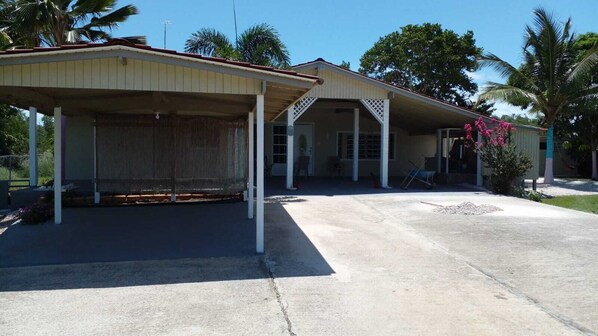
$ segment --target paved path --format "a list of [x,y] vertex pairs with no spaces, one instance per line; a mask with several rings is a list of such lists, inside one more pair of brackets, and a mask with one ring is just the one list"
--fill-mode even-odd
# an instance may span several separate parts
[[[593,195],[598,194],[598,181],[583,179],[561,178],[556,178],[553,184],[543,184],[543,178],[538,179],[537,191],[543,194],[554,197],[558,196],[577,195]],[[531,188],[531,180],[526,181],[526,185]]]
[[[266,207],[267,255],[261,256],[206,258],[176,260],[14,268],[0,269],[0,335],[95,335],[99,334],[138,335],[419,335],[592,335],[598,331],[598,270],[598,216],[576,212],[518,199],[469,193],[433,193],[327,196],[323,195],[274,197]],[[431,211],[437,206],[457,204],[464,201],[492,204],[504,210],[481,216],[440,215]]]

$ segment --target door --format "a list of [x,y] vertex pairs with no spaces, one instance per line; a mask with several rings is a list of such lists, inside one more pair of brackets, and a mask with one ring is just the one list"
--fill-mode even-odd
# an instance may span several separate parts
[[309,156],[310,158],[308,168],[308,172],[310,176],[314,176],[314,160],[315,162],[313,143],[313,124],[294,124],[294,158],[293,162],[297,162],[298,156]]

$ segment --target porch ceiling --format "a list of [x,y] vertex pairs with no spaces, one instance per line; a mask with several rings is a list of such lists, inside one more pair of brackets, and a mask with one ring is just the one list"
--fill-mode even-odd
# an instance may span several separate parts
[[[415,134],[435,133],[438,128],[463,128],[465,123],[470,123],[478,119],[479,115],[450,105],[427,98],[422,99],[419,97],[400,96],[396,95],[390,102],[390,121],[392,125],[399,127]],[[430,101],[423,101],[425,99]]]
[[[175,111],[179,114],[198,115],[232,119],[244,116],[255,108],[256,102],[256,95],[201,93],[150,91],[63,88],[0,86],[0,101],[4,102],[23,109],[27,109],[31,106],[37,107],[39,113],[53,116],[53,106],[62,106],[62,113],[67,116],[88,115],[100,113],[152,114],[156,112],[164,112]],[[303,94],[305,90],[267,84],[265,99],[265,119],[269,121],[291,104]]]

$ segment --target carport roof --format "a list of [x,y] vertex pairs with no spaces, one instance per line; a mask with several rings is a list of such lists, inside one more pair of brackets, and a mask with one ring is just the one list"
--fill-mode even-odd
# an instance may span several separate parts
[[[39,47],[27,49],[16,49],[0,51],[0,59],[5,59],[10,58],[10,55],[17,55],[40,54],[48,53],[55,54],[66,53],[74,50],[78,51],[103,49],[117,46],[168,55],[171,55],[219,63],[232,66],[268,72],[313,80],[322,82],[319,77],[301,73],[296,71],[282,69],[266,66],[257,65],[245,62],[216,57],[210,57],[192,53],[180,52],[175,50],[155,48],[147,45],[134,44],[123,40],[116,39],[103,43],[91,43],[85,44],[65,45],[58,47]],[[3,61],[2,64],[10,64],[9,62]]]
[[120,39],[104,43],[95,43],[48,48],[35,48],[0,52],[0,100],[22,108],[36,106],[41,113],[52,114],[53,106],[61,106],[65,115],[104,113],[146,113],[159,110],[227,118],[238,118],[255,108],[256,95],[264,94],[265,100],[265,117],[268,121],[296,101],[314,86],[323,83],[319,77],[291,71],[230,60],[155,48],[149,46],[132,44]]
[[[303,71],[314,68],[330,70],[387,91],[390,101],[391,124],[408,130],[414,133],[421,133],[434,132],[440,128],[462,128],[465,123],[469,123],[481,117],[488,122],[491,118],[471,110],[447,103],[438,99],[395,85],[370,77],[364,74],[340,67],[321,58],[312,61],[295,65],[292,68],[298,71]],[[517,127],[534,129],[540,132],[541,128],[524,125],[517,125]]]

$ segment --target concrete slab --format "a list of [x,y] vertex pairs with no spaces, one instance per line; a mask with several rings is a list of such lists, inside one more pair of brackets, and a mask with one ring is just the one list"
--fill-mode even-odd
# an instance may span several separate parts
[[240,256],[255,255],[255,224],[246,218],[246,204],[241,202],[209,204],[154,205],[91,208],[64,208],[62,225],[47,223],[40,225],[12,225],[0,237],[0,267],[5,267],[96,262],[172,259],[182,258]]
[[[523,200],[471,192],[395,193],[351,195],[282,195],[270,198],[266,207],[266,254],[262,256],[235,256],[136,262],[9,268],[0,269],[0,304],[5,312],[0,315],[0,334],[23,335],[161,334],[330,335],[593,335],[597,329],[598,266],[594,256],[598,254],[598,216],[552,207]],[[440,215],[433,212],[434,205],[458,204],[465,201],[492,204],[504,210],[481,216]]]

